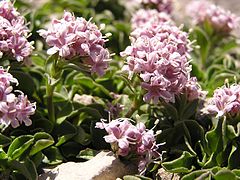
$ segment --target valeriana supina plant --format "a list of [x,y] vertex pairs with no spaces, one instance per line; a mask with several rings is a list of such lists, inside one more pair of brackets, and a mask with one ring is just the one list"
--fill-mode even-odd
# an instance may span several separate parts
[[188,39],[188,34],[182,31],[177,27],[172,25],[166,24],[158,26],[147,26],[142,28],[138,28],[134,30],[131,34],[131,46],[127,47],[125,51],[121,53],[121,56],[126,56],[127,64],[122,69],[129,71],[129,78],[131,78],[135,73],[139,75],[142,80],[142,87],[148,91],[143,98],[147,102],[153,100],[154,104],[158,102],[160,98],[167,102],[175,102],[175,95],[182,93],[187,82],[190,76],[191,67],[188,61],[189,52],[191,51],[190,45],[190,41]]
[[161,12],[165,12],[169,14],[171,13],[173,8],[173,4],[172,0],[134,0],[137,2],[142,4],[147,7],[155,8],[159,11]]
[[24,17],[20,15],[14,7],[12,3],[11,2],[7,0],[2,0],[4,1],[0,1],[0,58],[4,57],[3,56],[3,55],[8,57],[12,59],[15,59],[20,62],[26,60],[31,54],[33,49],[32,42],[28,42],[27,38],[28,36],[29,30],[26,24],[25,23]]
[[110,55],[108,51],[104,46],[106,41],[106,36],[103,36],[99,28],[94,24],[88,21],[81,17],[75,17],[72,13],[65,11],[62,19],[53,19],[50,26],[48,30],[42,29],[38,31],[41,36],[46,39],[46,43],[51,47],[47,50],[47,54],[51,55],[52,58],[49,58],[49,61],[54,60],[48,63],[53,64],[48,73],[48,78],[46,92],[48,99],[48,107],[49,119],[53,122],[55,122],[55,112],[53,103],[52,99],[54,90],[56,83],[60,78],[62,71],[65,66],[86,71],[90,70],[92,74],[96,73],[101,76],[104,75],[105,71],[108,66],[108,63],[110,59]]
[[141,9],[139,10],[133,14],[131,21],[132,29],[140,28],[146,26],[146,25],[148,26],[159,25],[164,23],[168,23],[173,24],[173,22],[168,14],[164,12],[158,12],[157,10],[153,9]]
[[90,67],[90,71],[99,75],[103,75],[105,70],[108,66],[108,61],[110,60],[110,56],[108,50],[104,48],[105,43],[106,39],[96,25],[88,21],[81,17],[74,17],[74,15],[69,12],[65,11],[62,19],[58,20],[59,19],[52,19],[51,27],[47,30],[42,30],[44,29],[38,31],[41,36],[46,39],[46,42],[51,48],[46,52],[50,55],[57,53],[59,54],[59,56],[67,60],[70,60],[74,58],[79,57],[83,59]]
[[7,126],[11,125],[14,128],[18,127],[19,125],[23,123],[27,126],[31,126],[32,122],[29,116],[34,114],[36,109],[36,105],[35,103],[31,103],[28,99],[22,92],[18,91],[15,91],[20,95],[16,96],[13,92],[12,94],[13,87],[12,89],[11,83],[19,84],[18,83],[18,81],[9,73],[1,67],[0,68],[0,124]]
[[154,161],[156,159],[161,159],[161,154],[157,151],[159,145],[156,144],[155,135],[153,130],[148,130],[143,123],[139,123],[134,126],[130,121],[130,119],[122,118],[118,118],[120,119],[113,120],[108,123],[104,122],[104,121],[96,123],[96,128],[105,129],[108,134],[104,138],[107,143],[110,143],[113,150],[119,156],[125,157],[128,156],[137,157],[138,163],[139,161],[138,169],[141,174],[146,170],[147,165]]
[[190,17],[192,17],[194,23],[202,25],[207,22],[208,23],[209,23],[216,32],[220,32],[228,34],[229,33],[239,27],[239,17],[238,17],[229,11],[228,11],[224,9],[219,6],[215,5],[210,2],[205,0],[200,0],[202,1],[193,1],[189,3],[186,9],[187,13]]
[[233,116],[240,112],[240,85],[238,84],[234,84],[230,86],[224,86],[215,90],[212,98],[210,98],[207,102],[204,112],[207,113],[212,114],[217,116],[215,117],[221,117],[225,115],[229,115]]

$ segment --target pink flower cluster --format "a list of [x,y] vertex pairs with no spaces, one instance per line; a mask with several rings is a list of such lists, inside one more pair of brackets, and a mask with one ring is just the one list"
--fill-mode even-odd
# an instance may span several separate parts
[[202,24],[205,22],[209,22],[214,29],[215,30],[219,32],[228,33],[235,29],[239,26],[239,17],[233,14],[229,11],[227,11],[220,7],[211,3],[211,2],[204,0],[200,0],[202,1],[193,1],[189,4],[188,5],[186,9],[188,15],[193,18],[194,23],[198,24]]
[[155,159],[157,158],[161,158],[161,154],[157,152],[158,146],[155,140],[155,136],[153,130],[147,130],[144,124],[143,123],[139,123],[135,126],[130,123],[128,119],[121,119],[121,118],[112,121],[108,123],[105,123],[104,121],[96,123],[96,128],[104,129],[107,131],[108,135],[104,136],[104,138],[106,142],[111,144],[113,149],[117,152],[117,154],[124,157],[129,155],[132,153],[140,157],[139,160],[139,172],[143,172],[147,165]]
[[58,52],[60,56],[66,59],[71,59],[75,57],[81,57],[85,59],[87,64],[91,65],[91,71],[100,75],[104,75],[104,69],[108,68],[108,63],[110,56],[108,50],[104,48],[105,40],[97,26],[91,22],[87,21],[83,18],[75,18],[74,15],[69,12],[64,12],[63,18],[59,20],[56,19],[52,20],[52,26],[47,30],[39,30],[39,35],[46,39],[47,44],[53,48],[48,49],[48,54],[54,54]]
[[145,101],[148,102],[152,99],[155,104],[161,98],[167,102],[175,102],[175,95],[180,94],[183,90],[190,76],[191,67],[189,64],[187,56],[188,56],[191,49],[189,46],[190,42],[188,39],[188,34],[182,31],[177,27],[172,25],[166,24],[162,24],[162,25],[139,28],[135,29],[131,34],[131,46],[128,46],[125,51],[121,53],[121,56],[127,56],[127,65],[124,66],[123,69],[129,71],[129,79],[135,73],[139,74],[143,81],[141,86],[148,91],[144,98]]
[[229,87],[227,87],[225,86],[221,88],[215,90],[214,93],[213,97],[210,99],[209,100],[204,110],[211,114],[217,114],[217,117],[220,117],[227,114],[234,115],[236,115],[239,111],[240,113],[240,85],[238,84],[236,84]]
[[140,28],[146,26],[156,26],[164,23],[168,23],[173,24],[173,21],[172,21],[170,16],[164,12],[158,12],[157,10],[151,9],[141,9],[134,13],[134,14],[131,20],[132,29]]
[[16,95],[12,93],[13,87],[12,89],[11,83],[13,83],[17,84],[19,82],[13,76],[1,67],[0,68],[0,124],[3,124],[7,126],[11,124],[11,125],[14,129],[24,122],[25,125],[28,126],[32,124],[32,123],[29,117],[35,113],[36,106],[35,103],[30,103],[25,95],[21,92],[20,92],[18,96],[14,96]]
[[138,2],[143,4],[144,5],[152,7],[153,6],[154,8],[155,6],[157,10],[158,8],[158,11],[163,12],[165,12],[169,14],[172,12],[172,2],[173,4],[172,0],[135,0]]
[[0,59],[3,55],[3,54],[14,58],[18,61],[24,61],[27,57],[31,55],[33,48],[32,43],[28,42],[27,38],[29,30],[26,25],[25,22],[24,17],[19,14],[13,6],[13,5],[10,1],[6,0],[2,0],[1,2],[0,0]]

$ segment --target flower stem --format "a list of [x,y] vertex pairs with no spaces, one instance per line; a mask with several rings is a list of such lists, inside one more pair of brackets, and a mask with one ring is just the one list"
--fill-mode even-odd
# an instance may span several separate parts
[[130,118],[131,118],[135,111],[138,110],[139,106],[140,107],[142,99],[142,95],[141,94],[137,94],[134,99],[134,101],[133,101],[131,106],[129,110],[125,116],[125,117]]
[[129,110],[125,116],[128,118],[132,118],[131,117],[133,114],[137,109],[137,103],[134,101],[132,105]]
[[47,81],[46,88],[47,102],[48,116],[50,121],[53,122],[54,125],[56,120],[55,117],[55,110],[53,102],[53,98],[54,86],[53,86],[48,82],[50,81]]

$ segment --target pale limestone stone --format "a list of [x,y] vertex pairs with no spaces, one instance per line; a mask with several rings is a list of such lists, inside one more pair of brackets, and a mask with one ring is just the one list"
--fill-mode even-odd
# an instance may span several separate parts
[[133,164],[124,164],[111,152],[104,152],[102,151],[89,161],[81,163],[70,162],[64,163],[50,170],[46,170],[46,173],[39,176],[39,180],[114,180],[125,175],[133,174],[137,173],[137,166]]
[[89,105],[93,103],[94,101],[94,100],[93,96],[88,95],[84,94],[83,95],[75,94],[74,99],[73,97],[73,101],[77,102],[84,105]]
[[180,180],[180,176],[179,175],[175,173],[171,173],[166,171],[162,168],[161,167],[158,171],[158,172],[157,176],[162,180],[171,180],[169,179],[174,180]]

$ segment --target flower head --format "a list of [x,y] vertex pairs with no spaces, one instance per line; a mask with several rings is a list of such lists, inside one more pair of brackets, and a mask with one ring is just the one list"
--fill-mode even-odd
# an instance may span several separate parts
[[129,73],[129,79],[135,73],[140,75],[142,79],[142,87],[148,91],[144,98],[147,103],[151,100],[156,104],[160,98],[167,102],[175,102],[175,95],[180,94],[183,90],[187,82],[190,75],[189,73],[191,68],[188,62],[189,51],[191,51],[190,44],[187,33],[183,32],[177,27],[173,25],[167,24],[163,24],[161,25],[146,26],[144,27],[135,29],[131,34],[131,46],[127,47],[125,51],[121,53],[121,56],[127,56],[127,65],[124,66],[124,70],[127,70]]
[[87,21],[83,18],[78,18],[80,17],[75,18],[74,15],[69,12],[65,11],[62,19],[59,20],[57,19],[52,20],[51,27],[47,30],[42,30],[44,29],[38,31],[41,36],[46,39],[47,44],[51,47],[47,52],[49,54],[53,54],[58,53],[62,57],[68,60],[76,57],[80,57],[87,60],[85,62],[89,65],[91,65],[91,72],[96,73],[100,75],[104,75],[104,71],[108,66],[108,62],[110,58],[109,52],[104,48],[105,40],[97,26],[89,21]]
[[21,93],[17,97],[16,95],[12,93],[13,87],[12,89],[11,83],[15,83],[18,84],[18,81],[9,73],[1,67],[0,68],[0,124],[3,124],[7,126],[11,124],[12,127],[15,128],[19,126],[19,125],[23,123],[27,126],[31,125],[32,123],[30,119],[30,115],[32,115],[35,113],[36,107],[35,103],[30,103],[30,102],[27,97],[23,93],[19,91],[17,91]]
[[12,3],[8,0],[3,0],[1,1],[0,2],[0,16],[8,20],[9,21],[14,20],[12,19],[17,19],[20,15],[19,11],[18,13],[17,11],[14,7]]
[[7,0],[2,0],[4,1],[0,1],[0,59],[3,55],[3,54],[11,57],[16,59],[18,61],[23,61],[28,58],[31,54],[33,49],[32,43],[27,40],[28,35],[29,31],[25,23],[24,17],[20,15],[17,11],[13,6],[11,2]]
[[206,0],[203,0],[199,1],[192,1],[187,7],[187,14],[193,18],[193,22],[197,24],[203,24],[204,22],[208,22],[214,29],[214,30],[218,32],[229,33],[238,27],[239,27],[239,17],[224,9],[219,6],[215,5],[210,2]]
[[156,144],[155,135],[153,131],[154,130],[148,130],[143,123],[138,123],[136,126],[132,125],[128,119],[119,118],[108,123],[105,123],[104,121],[96,123],[96,128],[104,129],[107,131],[108,135],[104,136],[105,141],[111,144],[115,149],[118,155],[123,156],[127,156],[131,154],[132,153],[138,156],[139,158],[139,168],[140,172],[143,172],[147,165],[153,161],[153,159],[160,158],[161,158],[161,156],[157,151],[158,147]]
[[133,29],[140,28],[146,26],[154,26],[159,25],[165,23],[173,24],[173,22],[168,14],[164,12],[158,12],[157,10],[151,9],[141,9],[134,13],[134,14],[131,20],[132,28]]
[[224,86],[215,90],[212,98],[209,99],[205,108],[206,111],[211,114],[216,114],[217,117],[220,117],[227,114],[234,115],[236,115],[240,110],[240,86],[239,84],[235,84],[228,87]]

